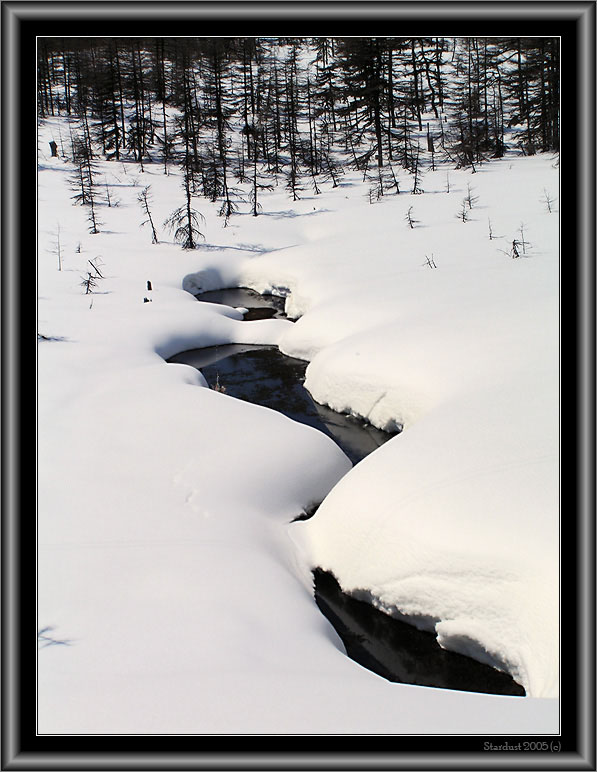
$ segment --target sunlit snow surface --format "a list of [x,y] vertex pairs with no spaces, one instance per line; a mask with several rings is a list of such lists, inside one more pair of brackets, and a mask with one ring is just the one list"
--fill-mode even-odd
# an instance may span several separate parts
[[[558,732],[558,214],[546,212],[543,189],[558,193],[558,171],[551,156],[506,159],[469,171],[449,169],[451,193],[445,193],[446,169],[424,175],[425,195],[400,194],[370,206],[358,176],[344,175],[341,187],[290,203],[282,190],[262,195],[263,214],[252,218],[247,204],[225,229],[214,204],[197,200],[205,219],[206,244],[186,253],[160,231],[160,244],[153,246],[137,201],[140,186],[151,185],[155,221],[160,224],[183,199],[178,171],[98,161],[98,174],[109,182],[119,206],[101,206],[101,233],[88,234],[85,209],[72,206],[68,161],[49,157],[48,141],[69,127],[55,119],[40,127],[38,295],[39,455],[39,629],[51,626],[53,636],[70,644],[46,646],[39,651],[39,732],[44,733],[239,733],[540,734]],[[436,632],[441,644],[507,669],[523,684],[530,698],[498,697],[392,684],[353,663],[313,601],[311,568],[331,569],[345,590]],[[363,417],[382,429],[402,424],[405,430],[353,468],[329,437],[278,414],[208,389],[195,369],[163,361],[182,350],[227,343],[277,344],[291,356],[310,360],[305,383],[316,400]],[[189,292],[229,286],[288,295],[285,307],[296,323],[275,319],[242,322],[243,311],[196,302]],[[456,218],[469,182],[480,197],[466,224]],[[523,222],[529,255],[514,260],[505,254]],[[103,267],[94,295],[83,294],[89,259]],[[291,523],[297,515],[324,499],[313,519]],[[410,230],[403,218],[410,205],[421,225]],[[63,270],[59,271],[54,246],[59,222]],[[499,237],[489,240],[488,219]],[[432,253],[437,270],[424,264]]]

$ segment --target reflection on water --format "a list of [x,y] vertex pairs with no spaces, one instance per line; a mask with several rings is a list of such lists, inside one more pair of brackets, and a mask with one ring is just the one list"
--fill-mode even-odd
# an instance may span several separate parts
[[525,696],[525,690],[507,674],[455,652],[448,651],[440,647],[433,633],[419,630],[411,625],[391,617],[367,603],[353,598],[343,592],[333,575],[317,568],[314,572],[316,603],[337,631],[345,646],[348,656],[365,667],[390,681],[458,690],[519,696]]
[[285,318],[284,310],[285,304],[285,298],[272,295],[262,295],[248,288],[234,288],[204,292],[196,296],[197,300],[230,306],[234,308],[241,307],[247,308],[248,312],[244,316],[245,321],[269,318]]
[[172,357],[169,361],[191,365],[200,370],[212,388],[218,383],[227,395],[273,409],[297,421],[316,428],[331,437],[342,449],[354,464],[388,440],[392,435],[352,417],[334,411],[315,402],[303,385],[307,362],[283,355],[275,346],[256,346],[244,344],[233,344],[222,346],[191,350]]

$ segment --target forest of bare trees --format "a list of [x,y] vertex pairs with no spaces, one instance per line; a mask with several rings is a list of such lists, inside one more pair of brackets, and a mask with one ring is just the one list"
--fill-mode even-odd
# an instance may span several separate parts
[[367,38],[40,38],[38,42],[38,104],[40,117],[63,115],[78,119],[76,133],[60,150],[73,160],[82,159],[81,195],[89,198],[93,154],[116,160],[131,160],[140,165],[159,162],[166,174],[173,163],[182,169],[185,202],[179,214],[186,216],[186,243],[194,244],[193,196],[200,195],[221,203],[221,215],[227,220],[235,211],[235,184],[248,185],[253,215],[258,215],[260,191],[282,181],[295,201],[306,187],[317,194],[323,181],[337,185],[344,166],[349,165],[371,181],[371,197],[400,192],[395,167],[413,174],[412,192],[420,192],[421,169],[447,159],[456,167],[471,167],[515,149],[527,155],[559,149],[559,38]]

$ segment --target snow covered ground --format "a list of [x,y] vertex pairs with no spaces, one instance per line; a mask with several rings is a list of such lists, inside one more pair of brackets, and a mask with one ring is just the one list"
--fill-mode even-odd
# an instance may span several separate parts
[[[72,206],[69,161],[49,157],[48,141],[69,135],[66,121],[56,118],[40,126],[38,193],[38,417],[39,421],[38,624],[52,638],[70,643],[39,648],[39,733],[340,734],[557,734],[559,725],[558,297],[559,215],[546,209],[545,190],[557,198],[559,171],[553,157],[507,158],[468,171],[443,168],[422,177],[423,194],[387,196],[371,206],[359,176],[344,175],[341,186],[291,202],[282,188],[262,195],[263,213],[253,218],[247,202],[224,228],[215,203],[197,201],[205,219],[203,246],[189,253],[176,245],[160,225],[183,200],[179,173],[164,176],[162,166],[98,162],[97,180],[109,186],[112,206],[100,206],[100,234],[89,234],[85,208]],[[347,659],[338,637],[313,602],[310,569],[316,565],[334,572],[344,589],[437,632],[441,644],[510,671],[527,691],[527,698],[490,696],[392,684]],[[163,360],[184,349],[231,342],[278,344],[285,353],[310,360],[306,385],[319,402],[363,416],[382,429],[402,425],[404,430],[354,468],[328,437],[275,413],[210,390],[195,369]],[[299,320],[242,321],[241,312],[195,301],[188,291],[247,285],[261,292],[289,292],[287,311]],[[149,184],[160,243],[153,245],[136,197]],[[92,260],[101,271],[92,295],[82,285]],[[326,498],[312,520],[290,523],[304,509]],[[460,214],[469,185],[477,198],[464,223]],[[528,242],[517,260],[509,255],[514,240]],[[409,190],[410,178],[403,173],[400,189]],[[415,228],[404,220],[410,206]]]

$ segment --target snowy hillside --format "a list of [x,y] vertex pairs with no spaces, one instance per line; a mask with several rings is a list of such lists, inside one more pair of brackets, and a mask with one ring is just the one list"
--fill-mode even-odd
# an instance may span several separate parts
[[[85,209],[71,205],[73,163],[45,152],[64,119],[42,122],[39,138],[39,625],[51,638],[72,644],[43,647],[39,657],[39,728],[41,732],[342,733],[557,732],[558,709],[558,213],[546,211],[544,189],[557,196],[559,175],[552,156],[507,158],[471,171],[449,169],[450,193],[446,192],[446,168],[424,175],[424,195],[399,194],[370,205],[359,177],[347,175],[341,186],[290,203],[285,190],[265,193],[260,217],[241,212],[224,229],[215,204],[203,203],[205,241],[195,251],[180,250],[159,227],[160,243],[152,244],[137,197],[144,186],[151,185],[155,223],[162,224],[179,194],[180,177],[153,167],[97,162],[112,192],[112,207],[102,204],[100,233],[89,234]],[[345,589],[436,629],[442,644],[505,668],[524,684],[528,698],[506,698],[390,684],[347,659],[335,634],[312,602],[310,568],[332,569]],[[354,468],[324,435],[271,412],[206,389],[193,368],[163,362],[182,349],[225,342],[277,342],[286,353],[311,360],[306,384],[317,400],[366,417],[377,426],[403,425],[405,430]],[[261,291],[289,290],[287,309],[297,320],[242,321],[238,311],[196,302],[186,289],[246,285]],[[464,223],[457,215],[470,184],[478,198]],[[526,247],[518,260],[508,254],[523,222]],[[289,524],[303,509],[325,498],[314,519]],[[97,278],[91,294],[80,284],[91,272]],[[412,229],[404,219],[410,207],[418,223]]]

